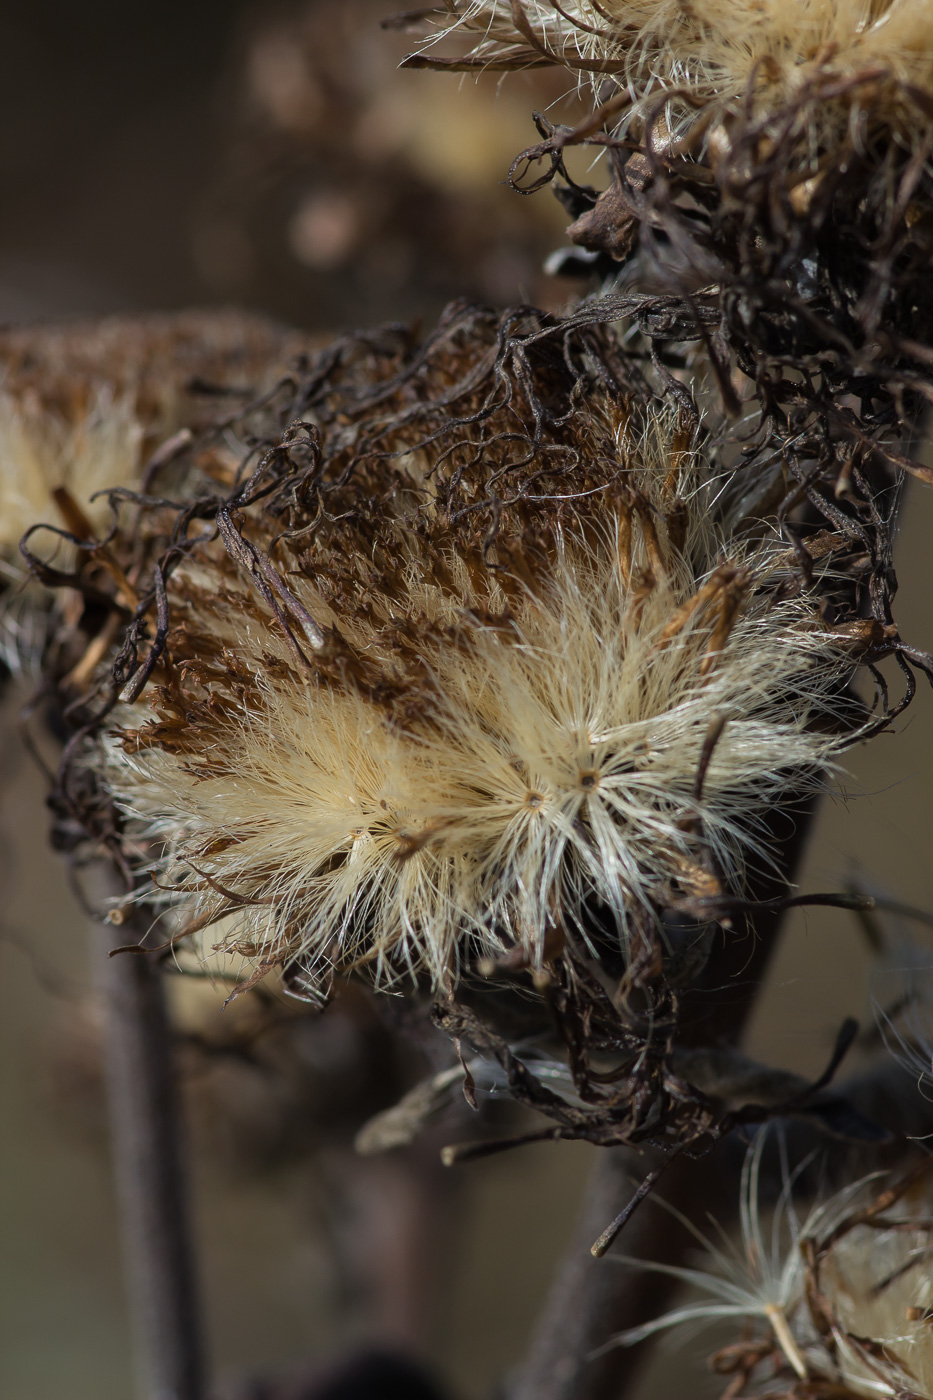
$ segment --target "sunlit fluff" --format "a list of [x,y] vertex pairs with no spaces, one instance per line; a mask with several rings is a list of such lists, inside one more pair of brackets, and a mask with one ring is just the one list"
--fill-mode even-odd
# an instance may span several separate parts
[[[112,746],[109,782],[129,814],[168,853],[159,860],[160,883],[174,885],[185,916],[202,924],[233,913],[235,931],[224,940],[261,964],[288,958],[325,985],[333,970],[366,967],[385,984],[407,969],[448,985],[473,958],[521,947],[535,966],[565,943],[585,944],[595,923],[624,949],[632,919],[651,919],[677,897],[708,895],[720,887],[711,870],[738,890],[749,853],[761,860],[760,823],[772,804],[817,784],[838,743],[828,720],[847,661],[818,620],[812,596],[787,588],[787,554],[774,542],[743,547],[722,537],[701,470],[687,459],[671,474],[659,438],[630,451],[642,462],[627,473],[635,498],[608,489],[588,498],[588,520],[567,517],[550,554],[529,546],[530,582],[433,550],[430,538],[400,521],[391,581],[360,556],[361,579],[344,593],[363,600],[354,615],[326,601],[351,547],[340,534],[314,574],[279,555],[280,571],[329,640],[309,671],[296,668],[274,621],[215,543],[174,575],[176,677],[154,697],[155,720],[141,704],[122,716],[123,742]],[[411,454],[406,467],[410,491],[426,495],[430,461]],[[722,721],[720,729],[698,794],[701,756]],[[355,682],[351,659],[366,666],[365,684]],[[396,490],[383,512],[404,512]]]

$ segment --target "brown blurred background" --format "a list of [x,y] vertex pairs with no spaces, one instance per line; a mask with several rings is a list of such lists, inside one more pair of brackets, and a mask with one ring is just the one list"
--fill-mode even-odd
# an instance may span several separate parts
[[366,321],[434,315],[447,298],[460,294],[498,300],[556,298],[540,273],[541,260],[565,222],[554,200],[525,200],[502,186],[512,155],[537,138],[529,113],[565,92],[564,77],[519,78],[506,84],[396,71],[407,46],[405,36],[379,29],[392,0],[314,0],[277,6],[207,0],[195,7],[170,0],[151,15],[101,0],[76,9],[47,0],[29,5],[13,1],[0,19],[0,90],[3,112],[0,164],[5,192],[0,240],[0,316],[6,320],[234,301],[300,325],[334,330]]
[[[8,0],[0,20],[0,322],[236,303],[308,329],[330,331],[383,319],[432,318],[452,295],[561,306],[574,288],[543,277],[542,260],[560,242],[566,217],[547,191],[526,200],[501,185],[512,155],[537,138],[529,114],[563,94],[563,77],[469,80],[396,70],[406,39],[377,27],[392,0],[329,0],[281,6],[171,0],[154,10],[97,1],[80,7]],[[133,1388],[97,1071],[86,926],[67,889],[63,867],[46,848],[42,786],[13,729],[20,692],[5,703],[0,824],[0,1398],[12,1400],[126,1400]],[[188,1097],[196,1218],[212,1357],[218,1376],[234,1378],[330,1354],[360,1335],[361,1315],[334,1284],[327,1161],[249,1148],[249,1112],[261,1113],[270,1081],[233,1068],[224,1102],[240,1102],[238,1125],[221,1137],[194,1075]],[[429,1328],[428,1357],[459,1400],[479,1400],[519,1357],[576,1208],[592,1155],[586,1147],[555,1144],[458,1169],[455,1232],[442,1243],[449,1289]],[[933,908],[931,696],[923,690],[896,734],[852,754],[845,783],[854,800],[826,800],[802,884],[834,889],[853,875],[910,903]],[[819,1072],[843,1015],[867,1016],[867,956],[851,915],[819,910],[794,917],[752,1028],[751,1049],[791,1068]],[[913,644],[930,648],[928,541],[933,533],[933,493],[917,489],[904,510],[899,555],[902,630]],[[695,1341],[645,1379],[639,1400],[682,1393],[688,1358],[706,1351]]]

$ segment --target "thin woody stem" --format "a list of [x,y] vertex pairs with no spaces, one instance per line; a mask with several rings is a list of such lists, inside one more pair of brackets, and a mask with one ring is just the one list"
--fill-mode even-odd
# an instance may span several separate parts
[[135,1339],[138,1389],[141,1400],[203,1400],[205,1392],[203,1358],[186,1195],[181,1162],[178,1112],[172,1065],[172,1046],[161,973],[152,956],[127,954],[109,957],[115,943],[114,930],[105,925],[96,928],[93,945],[104,1009],[104,1050],[112,1151],[121,1220],[124,1262]]
[[[602,1149],[588,1183],[583,1208],[570,1243],[540,1317],[526,1361],[508,1400],[619,1400],[638,1365],[637,1353],[620,1347],[606,1348],[615,1334],[646,1321],[663,1310],[671,1290],[671,1281],[660,1273],[640,1274],[615,1262],[611,1254],[595,1260],[589,1250],[600,1232],[632,1195],[635,1179],[646,1171],[646,1158],[624,1148]],[[677,1258],[682,1248],[682,1227],[649,1205],[638,1211],[625,1231],[626,1252],[635,1256]],[[701,1188],[705,1164],[675,1162],[666,1178],[665,1198],[672,1200]]]
[[[677,1285],[669,1276],[620,1267],[611,1257],[593,1259],[590,1247],[631,1198],[637,1182],[656,1164],[649,1155],[620,1148],[603,1150],[591,1176],[577,1228],[555,1278],[510,1400],[623,1400],[636,1378],[646,1343],[635,1349],[606,1347],[613,1337],[660,1314]],[[681,1020],[681,1043],[695,1045],[739,1042],[776,945],[783,909],[775,906],[762,912],[756,922],[753,942],[735,935],[723,940],[710,959],[699,988],[683,999]],[[731,1207],[723,1194],[726,1177],[718,1150],[699,1160],[682,1156],[665,1172],[662,1189],[665,1200],[689,1217],[698,1203],[721,1216]],[[793,812],[777,812],[772,817],[777,869],[762,876],[753,892],[755,900],[778,902],[788,893],[811,829],[815,800]],[[623,1245],[627,1256],[679,1264],[685,1247],[684,1230],[675,1219],[643,1203],[624,1228]]]

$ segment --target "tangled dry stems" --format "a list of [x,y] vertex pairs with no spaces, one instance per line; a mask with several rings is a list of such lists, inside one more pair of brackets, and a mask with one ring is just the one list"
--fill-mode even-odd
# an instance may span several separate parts
[[[744,892],[742,866],[770,858],[757,815],[806,791],[839,746],[889,720],[884,705],[872,723],[846,690],[852,667],[901,647],[894,625],[860,617],[862,597],[888,598],[872,569],[887,547],[882,516],[843,531],[799,518],[800,538],[789,548],[749,521],[742,469],[718,455],[689,396],[666,372],[652,389],[652,357],[627,357],[585,313],[561,321],[522,307],[501,315],[460,303],[420,347],[400,327],[348,337],[310,360],[233,422],[245,452],[239,467],[212,459],[217,490],[185,499],[112,491],[115,525],[104,541],[72,534],[80,566],[58,577],[25,545],[38,576],[79,591],[87,603],[71,648],[80,657],[115,615],[127,628],[110,673],[98,666],[91,687],[70,696],[71,737],[56,794],[61,842],[111,850],[136,896],[179,912],[167,946],[201,933],[250,959],[249,986],[279,967],[292,991],[323,1000],[335,978],[366,975],[390,986],[404,975],[439,996],[435,1019],[453,1038],[500,1067],[514,1096],[553,1120],[543,1135],[688,1146],[781,1111],[810,1114],[839,1130],[816,1085],[763,1104],[725,1102],[674,1072],[679,990],[699,975],[714,939],[756,910]],[[571,1091],[551,1090],[515,1046],[529,1035],[570,1067]],[[872,1135],[873,1128],[850,1114],[842,1131]],[[209,438],[189,449],[193,482]]]

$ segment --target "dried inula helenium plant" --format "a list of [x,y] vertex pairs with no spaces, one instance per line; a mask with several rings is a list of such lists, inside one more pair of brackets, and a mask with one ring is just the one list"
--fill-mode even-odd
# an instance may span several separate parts
[[[218,528],[188,539],[168,575],[166,645],[148,692],[112,714],[107,782],[135,831],[154,844],[161,896],[182,911],[182,927],[223,925],[222,942],[266,970],[285,963],[306,989],[325,992],[334,973],[365,969],[383,987],[407,973],[448,991],[479,957],[540,968],[564,955],[603,956],[620,968],[657,950],[664,909],[716,914],[722,899],[741,895],[745,868],[768,861],[761,823],[773,803],[811,789],[847,739],[842,693],[852,657],[873,635],[870,624],[827,626],[819,609],[828,579],[802,579],[795,553],[765,531],[729,537],[718,486],[673,407],[647,406],[594,374],[561,384],[559,362],[541,363],[532,385],[506,380],[504,402],[487,403],[491,324],[451,329],[401,373],[357,346],[353,363],[217,516]],[[820,537],[828,560],[848,546]]]
[[[109,493],[120,526],[94,541],[87,518],[65,514],[77,562],[66,583],[84,656],[54,677],[73,728],[54,800],[58,814],[118,860],[131,901],[162,913],[171,950],[190,937],[247,960],[243,990],[280,968],[286,987],[321,1004],[349,978],[411,996],[455,1042],[459,1059],[363,1131],[370,1148],[408,1140],[444,1091],[504,1090],[557,1124],[529,1135],[651,1146],[660,1153],[634,1200],[592,1247],[598,1254],[675,1156],[748,1123],[812,1113],[829,1132],[878,1142],[886,1134],[826,1087],[856,1028],[847,1021],[827,1071],[815,1084],[768,1070],[733,1049],[740,1016],[690,1025],[713,940],[740,936],[732,918],[781,906],[793,863],[776,836],[853,741],[885,725],[892,715],[875,661],[894,651],[913,693],[911,665],[933,666],[901,643],[891,616],[891,466],[933,475],[893,450],[932,393],[931,68],[919,3],[834,7],[816,23],[809,7],[510,3],[446,7],[482,39],[460,67],[555,62],[605,78],[595,115],[572,130],[538,119],[542,140],[515,164],[513,176],[540,163],[574,217],[571,234],[613,278],[614,294],[553,319],[522,307],[499,316],[459,304],[421,348],[399,329],[350,336],[299,367],[264,404],[225,420],[226,451],[208,460],[196,439],[156,491]],[[929,1243],[925,1220],[824,1207],[764,1269],[752,1167],[745,1183],[749,1267],[714,1285],[713,1314],[762,1318],[771,1330],[723,1358],[743,1389],[770,1366],[788,1395],[926,1394],[927,1290],[910,1292],[907,1337],[870,1307],[890,1304]],[[605,148],[611,184],[601,193],[570,178],[564,150],[577,143]],[[865,1288],[853,1254],[858,1226],[883,1229],[886,1274]],[[872,716],[850,688],[857,662],[875,671],[881,714]],[[624,337],[604,328],[628,317]]]
[[[693,385],[710,372],[715,399],[733,421],[742,410],[750,423],[747,441],[781,453],[791,475],[810,491],[821,478],[842,499],[865,501],[873,494],[858,480],[867,463],[889,460],[929,481],[929,468],[893,449],[930,399],[933,220],[933,67],[926,0],[820,5],[701,0],[695,4],[529,0],[473,0],[421,18],[434,28],[410,64],[483,70],[552,64],[593,78],[597,100],[595,111],[571,128],[536,117],[541,140],[516,159],[510,176],[526,193],[550,182],[574,219],[567,233],[603,277],[602,299],[579,310],[591,318],[631,318],[656,353],[680,362],[686,342],[701,345],[705,367],[693,364]],[[564,161],[568,148],[582,145],[602,157],[602,190],[576,182]],[[459,35],[464,53],[446,52]]]

